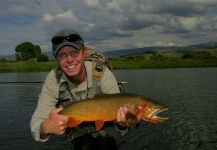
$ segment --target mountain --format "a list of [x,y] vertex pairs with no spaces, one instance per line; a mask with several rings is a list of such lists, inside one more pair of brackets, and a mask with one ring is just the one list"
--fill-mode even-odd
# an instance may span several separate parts
[[217,42],[215,41],[211,41],[206,43],[193,45],[187,46],[190,48],[217,48]]
[[160,49],[157,47],[146,47],[142,48],[137,48],[129,49],[121,50],[107,51],[103,53],[108,57],[117,57],[125,55],[140,53],[143,53],[147,51],[154,51]]
[[199,44],[191,45],[183,47],[179,46],[180,47],[176,46],[160,47],[151,47],[137,48],[121,50],[109,51],[104,52],[104,54],[108,57],[117,57],[129,55],[136,54],[144,53],[149,51],[153,51],[168,50],[191,50],[196,48],[199,49],[206,49],[217,48],[217,43],[216,41],[212,41],[210,42]]
[[[148,52],[153,51],[170,50],[185,50],[198,49],[208,49],[217,48],[217,41],[209,41],[211,42],[197,44],[193,45],[191,45],[183,47],[172,46],[164,47],[148,47],[140,48],[124,49],[120,50],[106,51],[103,53],[108,57],[117,57],[129,55],[135,54],[139,54]],[[15,55],[10,55],[4,56],[0,55],[0,59],[3,58],[4,58],[8,60],[15,60]],[[54,59],[52,52],[45,52],[44,54],[48,56],[49,59]]]

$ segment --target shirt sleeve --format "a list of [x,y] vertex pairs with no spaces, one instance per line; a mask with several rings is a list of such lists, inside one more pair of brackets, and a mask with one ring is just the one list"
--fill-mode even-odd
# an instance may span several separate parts
[[45,139],[41,139],[40,136],[40,127],[42,122],[46,119],[47,119],[50,112],[55,106],[56,102],[57,104],[58,94],[58,89],[59,87],[55,78],[54,72],[52,71],[51,71],[46,78],[41,93],[40,92],[38,103],[35,111],[32,116],[30,123],[31,132],[33,136],[36,141],[45,141],[49,138]]
[[[113,73],[106,67],[104,74],[101,81],[102,91],[103,93],[107,94],[120,93],[120,90],[116,79]],[[122,128],[118,127],[120,126],[114,123],[114,127],[116,132],[122,136],[124,136],[128,131],[128,127]]]
[[101,79],[101,89],[104,94],[120,93],[120,92],[117,81],[113,73],[106,67],[103,75]]

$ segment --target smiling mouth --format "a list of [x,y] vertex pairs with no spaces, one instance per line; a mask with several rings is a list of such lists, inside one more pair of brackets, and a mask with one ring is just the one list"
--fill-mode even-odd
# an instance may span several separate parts
[[71,65],[66,67],[68,69],[73,69],[77,66],[75,65]]

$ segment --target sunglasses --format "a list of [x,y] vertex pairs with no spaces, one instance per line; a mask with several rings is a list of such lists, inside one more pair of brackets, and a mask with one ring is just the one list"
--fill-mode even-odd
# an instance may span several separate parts
[[60,44],[65,40],[69,42],[79,42],[79,43],[83,41],[81,37],[79,35],[75,34],[69,34],[71,35],[63,36],[57,36],[53,37],[51,41],[53,45],[57,45]]

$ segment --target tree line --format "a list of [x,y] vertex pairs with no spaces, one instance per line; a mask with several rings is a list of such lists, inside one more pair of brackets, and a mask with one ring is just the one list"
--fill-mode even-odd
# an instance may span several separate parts
[[41,49],[39,45],[34,45],[33,43],[29,42],[25,42],[18,44],[15,48],[16,61],[26,61],[32,59],[34,59],[38,61],[39,62],[45,62],[49,60],[48,58],[49,57],[44,54],[42,54]]

